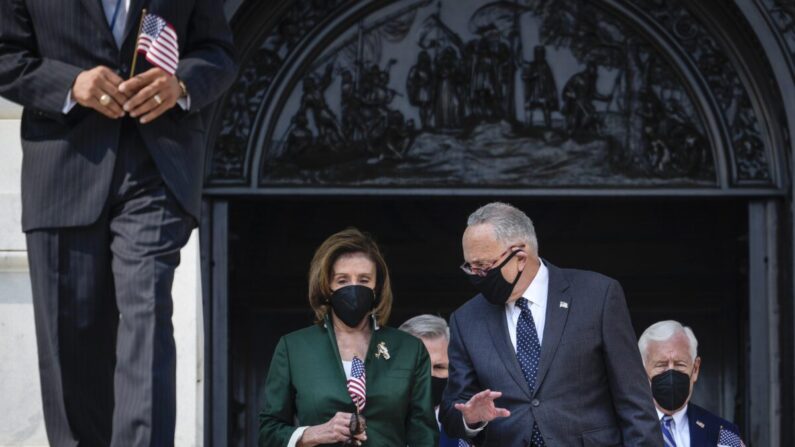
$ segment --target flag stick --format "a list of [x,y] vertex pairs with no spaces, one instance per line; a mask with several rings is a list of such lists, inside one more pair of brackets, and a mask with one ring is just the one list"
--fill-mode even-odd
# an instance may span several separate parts
[[138,31],[136,35],[135,45],[133,57],[131,65],[131,69],[129,78],[135,77],[134,76],[136,68],[140,36],[141,31],[144,19],[148,11],[144,8],[142,11],[141,19],[139,25]]

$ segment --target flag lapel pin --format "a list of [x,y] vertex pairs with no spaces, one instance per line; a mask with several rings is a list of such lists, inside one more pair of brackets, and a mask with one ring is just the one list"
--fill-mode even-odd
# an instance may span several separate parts
[[705,429],[705,425],[702,421],[698,420],[697,419],[696,423],[699,427],[703,429],[704,427]]
[[568,302],[564,301],[560,301],[559,306],[559,307],[564,309],[568,309],[569,305]]

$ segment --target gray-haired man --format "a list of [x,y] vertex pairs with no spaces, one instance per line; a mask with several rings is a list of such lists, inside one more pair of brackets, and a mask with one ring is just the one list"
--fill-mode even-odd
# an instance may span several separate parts
[[698,342],[691,329],[674,320],[667,320],[655,323],[646,329],[641,336],[638,343],[648,377],[652,385],[652,390],[662,433],[667,446],[678,447],[710,447],[725,445],[744,445],[740,439],[738,427],[732,423],[719,417],[696,405],[689,402],[700,371],[701,359],[698,355]]
[[663,442],[621,286],[614,280],[593,272],[557,268],[538,257],[538,245],[532,221],[521,211],[505,203],[489,203],[470,215],[462,240],[465,263],[461,267],[481,293],[456,310],[450,319],[451,338],[448,352],[450,363],[448,386],[443,396],[440,417],[445,431],[452,436],[475,439],[477,446],[541,446],[606,445],[662,446]]
[[[447,353],[449,341],[449,329],[446,321],[442,317],[426,314],[411,317],[398,328],[420,339],[428,350],[431,362],[432,372],[432,399],[438,420],[438,414],[442,393],[447,384],[449,363]],[[440,447],[458,447],[469,444],[458,439],[448,437],[444,431],[440,429]]]

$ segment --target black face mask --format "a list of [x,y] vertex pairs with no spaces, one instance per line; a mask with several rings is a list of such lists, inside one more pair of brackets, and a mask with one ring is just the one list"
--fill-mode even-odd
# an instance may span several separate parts
[[664,409],[670,411],[675,411],[682,407],[685,403],[690,393],[690,376],[679,371],[671,369],[657,375],[652,378],[652,391],[655,401]]
[[521,271],[517,272],[516,277],[512,283],[507,282],[502,276],[501,269],[520,251],[518,250],[513,252],[498,266],[489,270],[485,276],[471,275],[467,275],[471,283],[483,294],[487,301],[495,305],[504,305],[507,301],[520,277]]
[[441,402],[443,392],[447,384],[448,378],[438,378],[432,376],[431,379],[432,403],[434,407],[439,406]]
[[350,327],[356,327],[375,306],[375,295],[373,290],[368,287],[360,285],[349,285],[336,290],[331,294],[330,301],[334,313],[344,324]]

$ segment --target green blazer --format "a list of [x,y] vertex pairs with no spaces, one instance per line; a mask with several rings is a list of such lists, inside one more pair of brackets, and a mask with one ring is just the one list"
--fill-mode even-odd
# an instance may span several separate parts
[[[259,447],[286,447],[295,429],[301,426],[311,426],[325,423],[340,411],[354,413],[355,407],[347,391],[346,380],[331,322],[310,327],[283,336],[276,347],[265,384],[264,405],[260,414]],[[438,429],[431,400],[430,361],[427,351],[419,339],[393,328],[382,327],[373,331],[365,363],[366,385],[366,405],[362,413],[367,421],[367,447],[433,447],[438,445]],[[382,355],[376,358],[378,344],[383,344],[388,351],[389,359]]]

